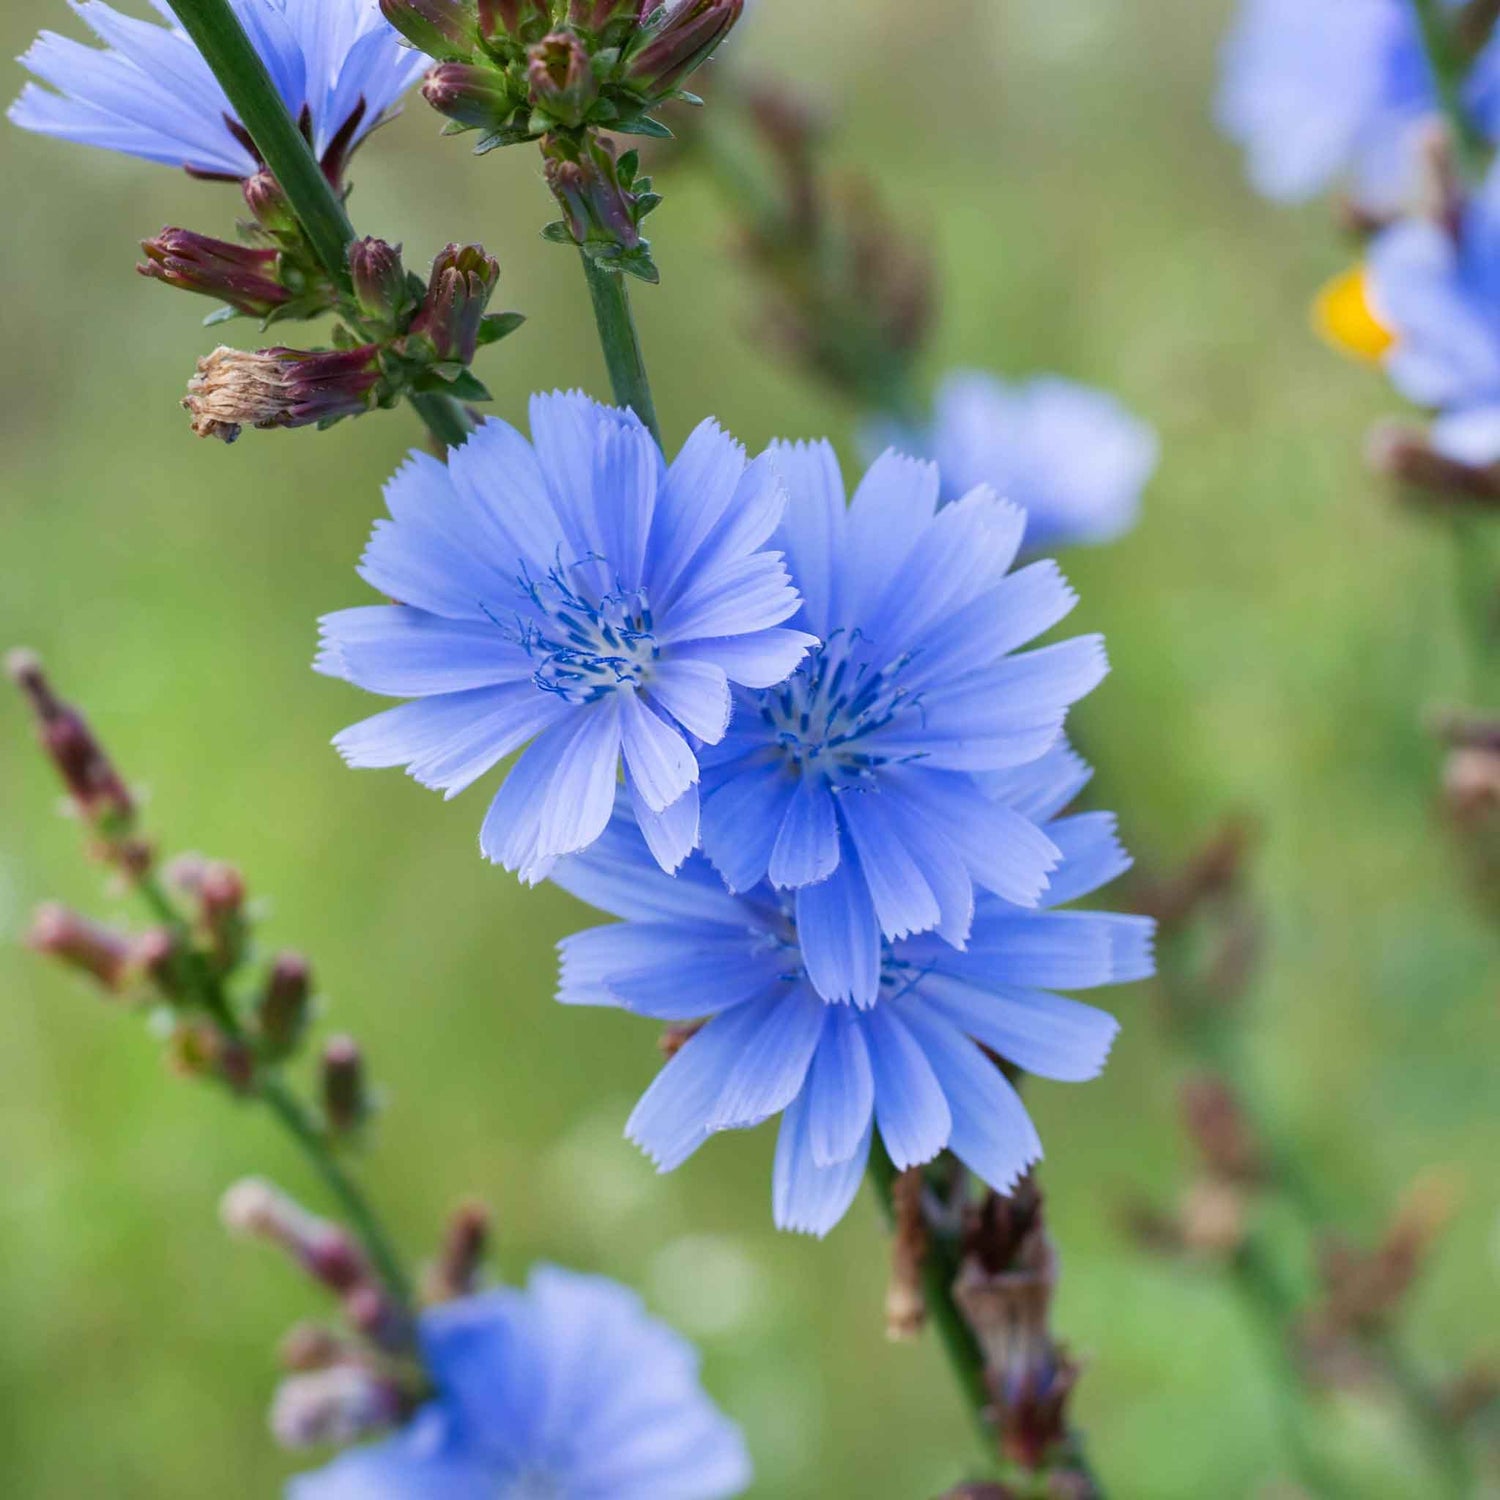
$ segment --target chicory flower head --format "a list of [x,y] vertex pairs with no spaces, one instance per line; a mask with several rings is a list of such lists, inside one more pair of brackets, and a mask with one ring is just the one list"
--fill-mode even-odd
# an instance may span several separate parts
[[345,730],[334,742],[352,766],[406,766],[415,780],[454,796],[514,751],[528,745],[495,798],[480,835],[485,856],[535,883],[559,856],[588,847],[610,819],[620,764],[642,828],[664,869],[676,868],[697,843],[699,766],[693,745],[722,741],[731,717],[731,685],[760,690],[784,681],[816,639],[782,625],[800,605],[780,552],[764,550],[786,507],[786,492],[769,457],[747,464],[744,450],[709,420],[697,428],[670,467],[635,414],[601,406],[579,393],[554,393],[531,403],[532,440],[492,418],[443,462],[415,452],[385,490],[391,519],[377,523],[359,571],[374,588],[401,603],[346,610],[324,618],[318,667],[370,691],[413,700]]
[[1078,1082],[1099,1073],[1118,1027],[1112,1016],[1053,992],[1130,981],[1152,973],[1150,920],[1105,912],[1054,909],[1115,879],[1129,864],[1107,813],[1058,816],[1089,776],[1086,766],[1062,746],[997,785],[997,797],[1015,816],[1039,823],[1060,857],[1043,909],[1027,908],[987,893],[979,898],[967,946],[960,951],[932,934],[878,944],[878,994],[865,1009],[826,1001],[812,979],[798,903],[765,882],[738,896],[727,892],[702,856],[694,856],[674,881],[658,872],[623,806],[606,834],[588,853],[560,863],[553,878],[571,893],[625,921],[579,933],[562,941],[560,1002],[615,1007],[674,1023],[707,1020],[664,1068],[631,1115],[626,1132],[664,1171],[676,1168],[717,1131],[751,1127],[781,1113],[772,1192],[776,1225],[822,1236],[844,1216],[864,1172],[875,1130],[897,1168],[915,1167],[948,1148],[993,1188],[1005,1192],[1042,1153],[1037,1133],[995,1057],[1043,1077]]
[[291,1481],[288,1500],[404,1500],[439,1496],[452,1500],[724,1500],[745,1490],[751,1477],[748,1457],[738,1428],[721,1414],[700,1386],[697,1354],[683,1338],[647,1315],[633,1292],[602,1279],[543,1266],[532,1273],[528,1288],[494,1290],[432,1308],[421,1316],[420,1341],[437,1392],[400,1432],[383,1442],[347,1453],[322,1470]]
[[1500,462],[1500,171],[1497,167],[1475,194],[1465,201],[1454,226],[1414,217],[1385,230],[1371,245],[1363,282],[1370,314],[1380,332],[1378,357],[1399,390],[1410,400],[1440,413],[1431,430],[1432,446],[1447,457],[1475,466]]
[[949,502],[984,484],[1026,511],[1025,550],[1109,542],[1131,529],[1139,514],[1141,495],[1157,464],[1159,445],[1154,431],[1109,394],[1053,375],[1011,385],[987,373],[963,371],[950,375],[938,389],[930,426],[915,430],[882,426],[870,431],[870,448],[890,444],[935,460],[942,476],[942,501]]
[[881,992],[881,941],[934,930],[952,945],[965,943],[974,919],[976,887],[1024,906],[1038,903],[1062,854],[1020,810],[993,796],[988,779],[1041,757],[1060,737],[1067,707],[1099,683],[1107,668],[1099,637],[1077,638],[1019,655],[1011,654],[1063,618],[1077,601],[1053,562],[1040,562],[1011,574],[1026,514],[983,487],[940,509],[937,467],[889,452],[872,466],[847,509],[839,465],[827,444],[774,447],[770,454],[791,496],[774,543],[785,550],[804,603],[793,623],[824,642],[783,686],[737,692],[735,719],[719,745],[704,753],[702,848],[733,891],[747,892],[766,880],[791,896],[806,972],[824,997],[870,1007]]
[[[73,8],[104,45],[98,49],[45,30],[20,61],[41,83],[28,83],[11,107],[8,118],[22,128],[179,167],[204,176],[245,179],[260,167],[248,136],[214,76],[164,0],[152,0],[166,27],[123,15],[101,0],[82,0]],[[332,177],[354,147],[383,121],[430,61],[405,45],[370,0],[230,0],[283,99]]]
[[[1408,202],[1418,178],[1420,126],[1438,112],[1437,92],[1411,0],[1245,0],[1224,49],[1217,112],[1221,128],[1247,151],[1249,176],[1257,189],[1272,199],[1301,201],[1339,182],[1347,183],[1357,204],[1371,212],[1388,213]],[[1500,48],[1492,42],[1475,62],[1468,83],[1468,104],[1488,134],[1497,124]]]

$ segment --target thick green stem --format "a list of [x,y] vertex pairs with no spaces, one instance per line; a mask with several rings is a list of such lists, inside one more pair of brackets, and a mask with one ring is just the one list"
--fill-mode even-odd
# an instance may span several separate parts
[[[227,0],[168,0],[174,12],[213,73],[271,173],[285,193],[309,243],[325,271],[346,297],[352,292],[347,253],[357,234],[337,193],[330,184]],[[434,394],[410,398],[438,442],[451,446],[470,431],[463,407],[449,396]]]
[[1411,0],[1441,105],[1452,130],[1456,150],[1466,171],[1476,176],[1483,172],[1488,154],[1485,140],[1466,109],[1463,96],[1470,60],[1442,0]]
[[[255,1094],[288,1131],[338,1203],[389,1296],[411,1324],[416,1312],[412,1287],[401,1260],[362,1191],[342,1167],[314,1118],[274,1073],[258,1080]],[[178,937],[178,950],[186,956],[183,980],[196,1003],[206,1012],[229,1039],[244,1042],[244,1033],[219,976],[193,947],[191,928],[158,879],[149,873],[137,882],[137,890],[153,916]]]
[[[956,1303],[953,1292],[959,1269],[953,1247],[935,1235],[923,1260],[923,1288],[929,1322],[935,1328],[973,1422],[986,1461],[993,1465],[997,1459],[997,1435],[988,1415],[992,1402],[985,1375],[985,1361],[982,1351]],[[895,1222],[894,1187],[898,1172],[878,1138],[872,1145],[868,1172],[888,1222]]]
[[600,340],[616,405],[632,409],[660,445],[661,435],[643,356],[630,305],[625,275],[604,268],[586,254],[581,254]]

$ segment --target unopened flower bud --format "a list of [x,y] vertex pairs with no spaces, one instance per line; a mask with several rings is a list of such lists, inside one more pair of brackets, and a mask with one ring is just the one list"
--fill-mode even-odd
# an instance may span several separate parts
[[320,1324],[305,1322],[294,1325],[282,1340],[278,1350],[278,1361],[286,1371],[304,1373],[323,1369],[345,1362],[352,1352],[349,1343],[332,1329]]
[[221,346],[200,361],[181,404],[193,414],[193,432],[232,443],[245,425],[265,429],[327,423],[369,411],[381,377],[378,345],[363,345],[352,349],[308,352],[279,347],[252,353]]
[[427,1271],[423,1285],[426,1300],[430,1303],[440,1303],[471,1295],[477,1288],[478,1276],[486,1254],[491,1231],[491,1219],[488,1211],[482,1204],[470,1202],[461,1206],[450,1218],[440,1252]]
[[132,836],[136,818],[135,803],[118,772],[79,711],[56,697],[36,655],[19,649],[6,657],[7,673],[27,697],[36,724],[39,743],[59,773],[74,808],[100,835],[103,855],[135,875],[150,865],[150,850]]
[[322,1092],[324,1115],[329,1129],[336,1134],[347,1135],[357,1132],[367,1118],[370,1110],[363,1058],[359,1046],[350,1036],[340,1036],[330,1040],[325,1047],[322,1062]]
[[427,340],[439,361],[469,365],[476,355],[485,312],[500,275],[499,263],[479,246],[460,247],[451,243],[435,258],[426,295],[411,325],[411,333]]
[[1180,1105],[1185,1131],[1209,1173],[1221,1181],[1240,1184],[1255,1183],[1262,1174],[1261,1154],[1254,1133],[1236,1094],[1226,1081],[1219,1076],[1205,1073],[1187,1079],[1180,1089]]
[[434,68],[425,76],[422,86],[423,97],[432,108],[460,125],[487,130],[499,129],[516,110],[518,102],[503,74],[492,68],[449,61]]
[[279,1061],[293,1054],[300,1044],[308,1023],[311,994],[311,969],[306,959],[296,953],[282,953],[274,961],[254,1011],[254,1031],[263,1055],[270,1061]]
[[136,267],[139,273],[178,288],[214,298],[247,315],[264,318],[289,302],[292,295],[280,282],[276,273],[281,252],[271,248],[257,249],[175,228],[165,228],[155,238],[141,242],[146,261]]
[[1480,747],[1461,746],[1449,751],[1443,767],[1443,793],[1448,809],[1461,826],[1478,825],[1500,812],[1500,752]]
[[167,1051],[167,1061],[174,1071],[182,1077],[219,1080],[238,1094],[249,1094],[255,1082],[255,1058],[242,1039],[229,1035],[213,1020],[185,1017],[173,1028]]
[[141,934],[131,945],[130,960],[133,971],[148,979],[162,995],[169,999],[179,998],[181,989],[179,966],[181,943],[177,934],[168,928],[158,927]]
[[205,867],[198,892],[200,920],[209,949],[218,967],[227,972],[237,965],[244,951],[247,929],[244,910],[246,891],[243,877],[232,865],[215,861]]
[[568,8],[568,22],[573,27],[590,33],[604,42],[617,42],[627,36],[655,8],[656,0],[570,0]]
[[478,0],[479,31],[484,40],[492,43],[505,40],[524,46],[531,45],[552,28],[553,20],[549,0]]
[[595,258],[655,281],[657,275],[639,228],[640,221],[659,200],[649,192],[649,181],[635,182],[636,158],[633,151],[620,158],[611,142],[590,132],[579,142],[563,134],[548,135],[543,141],[544,175],[565,218],[547,232],[551,238],[565,238]]
[[375,238],[365,238],[354,242],[349,248],[348,259],[356,300],[362,313],[369,319],[390,326],[409,308],[411,298],[400,248]]
[[380,0],[380,8],[387,21],[419,50],[436,59],[469,59],[475,51],[478,43],[477,17],[471,0]]
[[300,238],[302,232],[299,221],[281,185],[269,170],[262,168],[243,182],[242,191],[247,207],[257,223],[265,230],[279,239]]
[[1372,429],[1366,443],[1366,459],[1373,472],[1395,480],[1416,492],[1429,505],[1493,511],[1500,506],[1500,465],[1471,465],[1438,452],[1432,445],[1426,433],[1399,422],[1381,422]]
[[60,904],[49,903],[36,910],[26,941],[29,947],[92,977],[109,993],[118,993],[124,988],[132,969],[132,951],[129,939],[113,930],[96,923]]
[[313,1215],[263,1179],[243,1179],[228,1190],[221,1201],[220,1216],[226,1228],[235,1235],[262,1239],[286,1250],[316,1281],[343,1295],[371,1281],[365,1258],[351,1237],[341,1227]]
[[272,1434],[281,1446],[293,1449],[331,1444],[349,1444],[397,1424],[403,1416],[404,1399],[397,1384],[358,1364],[340,1364],[316,1372],[294,1375],[281,1382],[274,1400],[270,1420]]
[[565,127],[577,127],[583,123],[599,94],[589,54],[577,36],[568,30],[550,34],[530,49],[528,60],[528,78],[531,104]]
[[625,82],[646,99],[661,99],[676,89],[690,74],[707,61],[742,15],[745,0],[682,0],[666,17],[650,40],[632,56],[625,73]]

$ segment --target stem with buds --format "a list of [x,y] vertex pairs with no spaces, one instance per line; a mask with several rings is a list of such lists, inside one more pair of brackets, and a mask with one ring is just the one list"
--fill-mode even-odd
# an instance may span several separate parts
[[[171,7],[220,84],[265,163],[281,187],[317,258],[335,285],[347,298],[352,291],[347,252],[357,234],[338,195],[333,190],[227,0],[169,0]],[[445,447],[463,443],[471,427],[461,402],[441,393],[413,393],[409,399],[436,442]]]
[[599,337],[616,405],[633,410],[660,446],[661,434],[643,355],[632,312],[624,273],[606,268],[586,253],[580,253]]

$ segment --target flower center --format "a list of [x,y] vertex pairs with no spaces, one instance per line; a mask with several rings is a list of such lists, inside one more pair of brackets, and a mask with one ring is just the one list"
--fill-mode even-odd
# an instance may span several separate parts
[[640,686],[661,651],[654,636],[652,613],[643,590],[614,589],[592,600],[569,580],[565,568],[557,564],[540,581],[523,575],[519,585],[534,610],[518,624],[520,643],[535,662],[534,685],[575,704],[590,703],[619,688]]
[[782,687],[762,696],[761,716],[794,770],[803,776],[819,770],[838,782],[851,785],[869,777],[891,758],[870,744],[870,737],[889,723],[904,706],[915,706],[917,698],[899,685],[900,672],[910,659],[904,656],[878,668],[860,656],[858,631],[831,637]]

